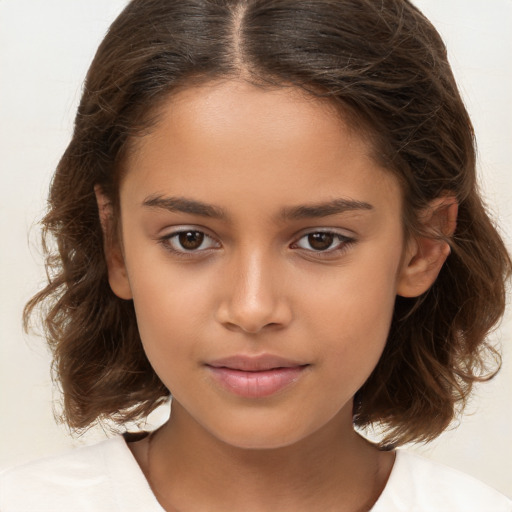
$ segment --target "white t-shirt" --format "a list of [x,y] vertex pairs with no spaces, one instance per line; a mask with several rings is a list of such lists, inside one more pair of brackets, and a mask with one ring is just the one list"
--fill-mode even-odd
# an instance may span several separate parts
[[[79,448],[66,454],[38,461],[3,471],[0,475],[0,512],[160,512],[164,511],[154,496],[144,475],[122,436],[118,436],[91,446]],[[396,460],[387,484],[371,512],[512,512],[512,501],[476,479],[454,470],[405,451],[397,450]]]

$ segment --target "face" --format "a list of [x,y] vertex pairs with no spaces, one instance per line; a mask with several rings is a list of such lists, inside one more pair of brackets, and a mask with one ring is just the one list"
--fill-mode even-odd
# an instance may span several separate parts
[[110,285],[122,298],[133,298],[143,346],[154,369],[173,396],[173,412],[219,439],[237,447],[281,447],[299,441],[340,418],[350,429],[352,398],[373,370],[384,348],[402,272],[404,247],[400,188],[394,176],[377,165],[364,138],[351,131],[329,105],[293,89],[265,90],[234,81],[210,84],[181,92],[168,101],[154,130],[137,140],[128,159],[120,191],[123,260],[109,262]]

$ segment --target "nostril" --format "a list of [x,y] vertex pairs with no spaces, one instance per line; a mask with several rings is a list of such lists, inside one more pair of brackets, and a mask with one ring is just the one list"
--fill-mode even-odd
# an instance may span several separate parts
[[215,319],[228,330],[233,331],[239,331],[248,334],[256,334],[264,330],[271,330],[280,329],[286,326],[290,323],[292,316],[291,309],[288,302],[284,297],[269,293],[261,293],[257,295],[253,294],[250,297],[249,294],[242,295],[234,293],[220,302],[215,314]]

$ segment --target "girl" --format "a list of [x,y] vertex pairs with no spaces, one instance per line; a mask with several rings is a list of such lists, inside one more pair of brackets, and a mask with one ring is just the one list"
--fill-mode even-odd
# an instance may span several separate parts
[[[468,397],[473,383],[494,374],[489,362],[496,354],[484,338],[503,313],[510,258],[484,209],[476,187],[472,129],[447,62],[445,48],[436,31],[416,8],[404,0],[373,2],[362,0],[133,0],[113,24],[90,67],[72,138],[53,179],[44,235],[56,239],[58,255],[48,250],[49,284],[27,305],[26,320],[36,306],[44,306],[47,335],[64,395],[64,418],[72,428],[81,429],[106,418],[121,424],[142,419],[172,395],[171,419],[155,432],[127,434],[74,453],[3,473],[0,510],[336,511],[512,510],[512,502],[475,480],[396,449],[407,442],[432,440],[445,430]],[[382,429],[381,441],[373,445],[354,430],[375,425]]]

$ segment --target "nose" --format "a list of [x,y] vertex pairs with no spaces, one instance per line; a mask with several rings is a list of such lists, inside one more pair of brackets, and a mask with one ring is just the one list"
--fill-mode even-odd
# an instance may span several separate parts
[[234,259],[226,270],[223,282],[223,297],[216,312],[216,319],[227,328],[231,330],[237,330],[252,334],[256,334],[265,328],[282,328],[289,324],[292,314],[289,302],[285,296],[283,275],[279,276],[279,270],[271,259],[255,251],[247,251]]

